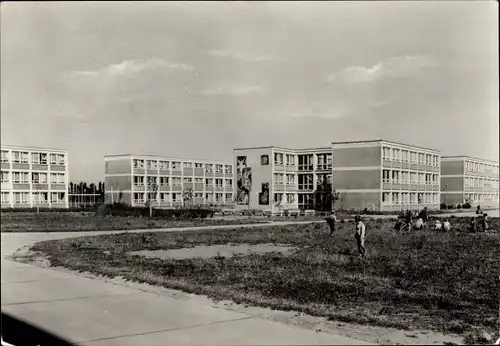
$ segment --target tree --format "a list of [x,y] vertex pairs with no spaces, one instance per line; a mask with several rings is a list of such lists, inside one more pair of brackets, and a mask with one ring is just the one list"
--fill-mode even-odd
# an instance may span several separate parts
[[99,181],[98,186],[98,193],[102,195],[103,192],[102,183],[103,182]]
[[96,192],[96,185],[94,183],[90,183],[89,186],[89,191],[91,194],[95,194]]
[[347,193],[345,192],[341,193],[340,193],[339,197],[340,207],[341,210],[344,210],[345,202],[347,197]]
[[73,182],[70,182],[69,187],[69,193],[72,194],[74,193],[74,186]]
[[338,196],[340,195],[335,189],[331,191],[332,210],[335,210],[335,204],[337,200],[339,200],[340,197]]
[[80,182],[79,185],[78,193],[81,194],[83,194],[83,189],[84,183],[82,182]]
[[82,192],[83,194],[87,194],[88,193],[88,189],[87,184],[85,181],[83,184]]
[[193,189],[191,188],[185,188],[183,192],[183,198],[185,206],[187,204],[192,205],[193,203]]

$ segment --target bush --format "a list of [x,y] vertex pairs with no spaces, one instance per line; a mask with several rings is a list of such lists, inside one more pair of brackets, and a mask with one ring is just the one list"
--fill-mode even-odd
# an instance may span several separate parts
[[461,209],[462,207],[461,203],[460,205],[459,203],[456,207],[457,209]]
[[[59,208],[54,208],[40,207],[38,211],[41,213],[54,212],[60,213],[63,212],[94,212],[98,210],[98,205],[90,205],[92,206],[82,207]],[[5,212],[14,213],[18,212],[25,213],[37,213],[37,207],[28,207],[26,208],[2,208],[0,212]]]
[[447,205],[443,203],[440,204],[440,209],[445,210],[447,209]]
[[451,204],[450,203],[447,207],[447,209],[455,209],[455,205]]
[[471,208],[471,204],[468,202],[467,202],[463,204],[462,207],[464,209],[469,209]]
[[[163,209],[157,209],[153,208],[152,213],[153,218],[164,219],[174,219],[181,220],[199,218],[206,218],[210,215],[213,215],[214,211],[210,209],[206,208],[193,207],[191,208]],[[106,205],[107,210],[107,214],[110,214],[114,216],[133,217],[149,217],[150,211],[148,207],[132,207],[128,205],[120,203]]]

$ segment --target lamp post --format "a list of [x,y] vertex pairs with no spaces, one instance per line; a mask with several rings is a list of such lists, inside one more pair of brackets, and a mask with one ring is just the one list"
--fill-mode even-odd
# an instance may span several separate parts
[[149,207],[149,211],[150,219],[152,216],[152,207],[151,196],[151,192],[149,192],[150,191],[151,191],[155,194],[155,198],[158,190],[158,186],[156,183],[152,183],[148,186],[148,197]]

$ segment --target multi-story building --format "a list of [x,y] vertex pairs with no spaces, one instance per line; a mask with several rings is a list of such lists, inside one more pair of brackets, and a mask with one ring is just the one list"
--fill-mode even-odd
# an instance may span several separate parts
[[499,202],[499,163],[482,159],[465,156],[443,156],[441,160],[441,202],[448,205],[453,204],[453,205],[462,204],[467,202],[472,205],[491,206],[498,206]]
[[230,162],[226,162],[190,159],[179,159],[156,156],[127,154],[123,155],[111,155],[105,156],[105,203],[119,202],[134,206],[143,206],[150,201],[153,206],[162,208],[191,204],[195,205],[212,204],[231,204],[233,200],[233,183],[234,179],[233,166]]
[[339,198],[336,202],[336,208],[345,209],[366,209],[384,211],[392,211],[408,209],[420,209],[426,206],[430,209],[438,209],[440,202],[440,151],[381,140],[352,142],[334,142],[331,147],[326,147],[307,149],[290,149],[275,147],[263,147],[235,149],[234,156],[236,171],[235,196],[237,204],[249,205],[250,208],[265,209],[274,207],[322,210],[330,210],[331,206],[332,189],[338,193]]
[[386,211],[392,211],[420,209],[425,206],[429,209],[439,209],[440,203],[440,152],[436,150],[381,140],[374,140],[370,141],[342,142],[333,142],[333,187],[339,194],[340,198],[338,202],[341,208],[352,209],[364,209]]
[[66,150],[42,148],[13,146],[1,145],[1,208],[41,207],[50,208],[68,208],[68,154]]
[[244,148],[234,149],[234,158],[236,167],[235,204],[247,205],[253,209],[271,209],[275,207],[287,209],[306,209],[327,210],[331,208],[330,192],[331,188],[331,173],[332,167],[330,147],[306,149],[290,149],[270,146],[266,147]]

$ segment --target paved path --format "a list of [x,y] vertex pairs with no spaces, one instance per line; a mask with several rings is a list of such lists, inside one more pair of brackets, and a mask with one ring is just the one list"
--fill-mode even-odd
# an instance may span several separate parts
[[[1,233],[2,248],[1,269],[1,310],[44,329],[69,341],[83,345],[121,345],[125,346],[156,345],[295,345],[369,344],[361,341],[340,336],[314,331],[204,305],[187,300],[182,300],[94,279],[87,278],[76,274],[38,267],[11,261],[3,257],[11,254],[21,247],[38,241],[88,235],[116,233],[122,232],[105,232],[53,233]],[[199,229],[192,227],[183,229],[163,229],[153,231],[173,231]],[[273,224],[287,225],[294,222],[285,223],[281,222]],[[235,226],[222,226],[221,228],[232,228]],[[142,230],[138,232],[148,232],[152,230]],[[240,227],[250,227],[253,225],[244,225]]]

